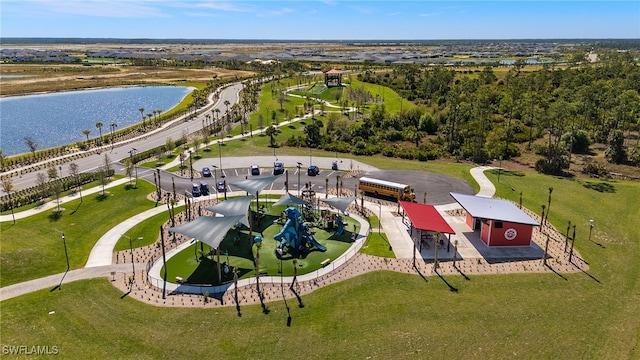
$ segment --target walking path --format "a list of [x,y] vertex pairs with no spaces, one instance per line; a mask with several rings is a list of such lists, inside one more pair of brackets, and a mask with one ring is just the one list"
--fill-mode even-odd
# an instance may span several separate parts
[[[301,304],[300,295],[309,293],[320,287],[372,271],[387,270],[423,275],[466,275],[524,272],[543,272],[561,274],[588,270],[588,265],[574,251],[572,263],[568,261],[569,253],[563,249],[565,240],[562,234],[548,224],[535,231],[533,249],[540,252],[546,239],[551,239],[548,252],[549,257],[545,264],[542,259],[543,252],[538,259],[520,261],[516,258],[488,263],[477,250],[480,244],[475,244],[473,238],[466,243],[459,240],[457,251],[445,253],[443,248],[437,267],[433,259],[432,252],[423,249],[414,261],[413,243],[401,218],[393,215],[397,207],[365,202],[365,207],[375,214],[379,214],[383,230],[387,236],[397,258],[393,259],[365,255],[358,252],[365,240],[369,230],[366,222],[361,218],[362,229],[358,239],[342,258],[337,259],[324,269],[296,278],[260,277],[261,291],[257,293],[255,279],[243,280],[236,288],[231,284],[224,287],[220,293],[210,292],[212,300],[199,295],[182,294],[186,290],[200,293],[215,289],[189,288],[167,284],[168,296],[163,296],[159,267],[153,267],[148,275],[144,269],[146,264],[135,264],[140,270],[136,271],[136,283],[131,291],[129,281],[131,277],[130,264],[112,264],[113,248],[123,233],[144,219],[166,210],[160,206],[137,215],[111,229],[96,243],[85,268],[0,288],[0,301],[38,290],[54,287],[65,282],[104,276],[116,277],[112,284],[130,296],[148,303],[165,306],[203,306],[212,307],[262,303],[296,297]],[[472,230],[465,228],[464,219],[446,213],[460,207],[455,203],[436,207],[450,223],[460,239]],[[491,167],[471,168],[471,174],[480,185],[479,196],[492,196],[496,189],[483,173]],[[290,291],[284,292],[282,285],[285,281],[291,284]],[[114,186],[124,183],[129,179],[122,179],[109,185]],[[29,209],[30,214],[52,208]],[[94,188],[82,194],[94,193],[102,190]],[[535,213],[528,214],[536,219]],[[20,215],[20,219],[29,215]]]

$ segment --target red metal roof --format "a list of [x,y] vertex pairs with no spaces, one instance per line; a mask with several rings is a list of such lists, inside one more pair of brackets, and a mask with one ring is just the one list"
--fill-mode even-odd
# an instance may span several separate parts
[[416,229],[450,234],[455,234],[455,232],[438,212],[433,205],[422,204],[405,201],[400,201],[401,205],[407,214],[411,222]]
[[342,74],[343,72],[339,70],[335,69],[332,69],[324,71],[325,74]]

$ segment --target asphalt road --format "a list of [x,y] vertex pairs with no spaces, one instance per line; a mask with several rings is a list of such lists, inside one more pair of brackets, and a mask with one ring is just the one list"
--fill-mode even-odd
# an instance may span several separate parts
[[[321,193],[326,192],[326,184],[331,188],[336,188],[337,175],[343,178],[343,189],[355,190],[357,186],[359,177],[366,176],[396,182],[408,184],[415,190],[417,202],[423,202],[425,192],[427,203],[434,205],[442,205],[454,202],[448,193],[453,192],[471,195],[475,194],[474,189],[465,181],[445,175],[427,172],[394,170],[379,170],[363,163],[355,161],[323,157],[315,157],[311,160],[307,157],[284,156],[277,159],[283,162],[288,173],[289,191],[296,196],[298,189],[306,189],[306,184],[311,183],[311,189]],[[232,168],[223,170],[228,191],[240,190],[232,184],[247,179],[272,176],[272,166],[275,159],[269,156],[237,157],[222,158],[223,164],[233,164]],[[182,176],[160,170],[161,187],[167,191],[172,191],[175,182],[176,192],[181,194],[191,191],[193,183],[198,184],[202,181],[207,183],[211,192],[216,193],[216,180],[222,180],[222,172],[218,169],[214,169],[211,165],[217,163],[217,158],[199,159],[194,165],[194,171],[206,166],[212,169],[212,177],[200,177],[199,171],[195,171],[193,181],[187,169]],[[266,190],[285,190],[286,173],[271,184]],[[138,168],[138,176],[153,183],[155,170],[143,168]],[[321,169],[317,176],[309,176],[306,171],[310,160]],[[358,169],[366,171],[358,176],[344,179],[344,175],[351,169]],[[261,175],[251,175],[250,170],[251,163],[260,166]],[[335,160],[339,168],[338,172],[331,169],[331,165]],[[300,171],[297,166],[297,162],[301,162]]]

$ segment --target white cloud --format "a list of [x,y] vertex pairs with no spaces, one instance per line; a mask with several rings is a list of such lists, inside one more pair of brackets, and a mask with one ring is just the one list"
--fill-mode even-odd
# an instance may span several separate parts
[[418,16],[425,17],[430,17],[438,15],[438,13],[423,13]]
[[168,17],[168,15],[160,10],[153,6],[148,6],[154,3],[151,1],[143,2],[121,1],[48,1],[28,1],[29,5],[55,13],[64,14],[103,17],[128,18]]
[[290,8],[281,8],[283,9],[276,10],[272,10],[264,12],[258,12],[256,16],[259,17],[276,17],[285,15],[294,12],[294,10]]

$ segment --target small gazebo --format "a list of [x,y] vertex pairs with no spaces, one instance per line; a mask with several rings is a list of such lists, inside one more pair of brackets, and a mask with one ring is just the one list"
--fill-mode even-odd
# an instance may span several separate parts
[[341,80],[343,72],[339,70],[335,69],[331,69],[323,72],[324,74],[324,83],[327,88],[331,87],[342,86]]

